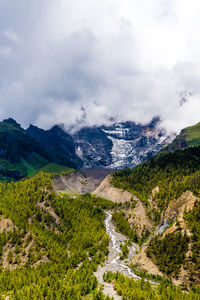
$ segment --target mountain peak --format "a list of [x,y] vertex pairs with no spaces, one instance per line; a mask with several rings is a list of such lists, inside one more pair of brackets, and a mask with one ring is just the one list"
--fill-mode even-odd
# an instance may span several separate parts
[[11,118],[7,118],[9,119],[4,119],[3,122],[6,123],[10,124],[16,127],[21,128],[21,125],[20,124],[16,122],[17,121]]

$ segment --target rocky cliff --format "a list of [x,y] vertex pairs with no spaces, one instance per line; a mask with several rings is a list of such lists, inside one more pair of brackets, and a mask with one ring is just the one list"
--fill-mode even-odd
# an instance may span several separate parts
[[106,126],[89,128],[90,127],[84,128],[74,134],[73,136],[76,148],[76,153],[83,161],[85,167],[102,166],[108,168],[120,169],[126,167],[133,167],[149,158],[158,152],[172,140],[170,136],[167,136],[165,131],[160,126],[160,119],[155,116],[150,123],[143,125],[130,122],[116,123],[110,126]]

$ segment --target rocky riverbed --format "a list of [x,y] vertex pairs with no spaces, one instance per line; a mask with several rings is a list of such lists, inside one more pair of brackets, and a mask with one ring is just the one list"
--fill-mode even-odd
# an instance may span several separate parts
[[111,220],[112,220],[112,213],[106,211],[106,217],[105,222],[106,230],[110,238],[109,249],[109,254],[106,261],[105,261],[103,266],[99,266],[95,274],[100,284],[103,284],[104,286],[103,290],[104,294],[114,298],[115,300],[121,299],[121,297],[117,295],[116,291],[114,289],[113,285],[110,283],[105,283],[103,280],[103,274],[108,271],[112,271],[114,273],[118,271],[128,277],[138,279],[139,277],[135,275],[131,268],[128,265],[129,261],[135,254],[136,250],[138,247],[136,244],[132,243],[132,244],[129,248],[129,254],[127,259],[125,260],[120,259],[120,254],[121,250],[119,245],[127,240],[125,236],[118,232],[116,232],[115,228]]

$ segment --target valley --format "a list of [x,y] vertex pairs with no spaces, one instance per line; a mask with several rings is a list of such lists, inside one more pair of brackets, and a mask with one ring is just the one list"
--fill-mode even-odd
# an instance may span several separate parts
[[[0,123],[0,138],[2,138],[2,179],[0,183],[0,281],[0,295],[2,299],[95,299],[127,299],[184,300],[199,299],[200,273],[199,247],[200,235],[200,146],[186,147],[173,151],[170,145],[152,157],[135,167],[116,170],[114,164],[94,163],[95,157],[90,166],[82,161],[78,168],[81,158],[77,156],[76,146],[72,138],[58,126],[47,132],[31,127],[32,138],[13,120],[9,119]],[[110,136],[110,141],[117,138],[121,143],[124,154],[117,159],[120,166],[124,166],[123,156],[129,160],[123,140],[132,144],[133,132],[140,135],[141,126],[134,129],[131,122],[107,128],[90,130],[90,138],[98,132],[97,137],[101,138],[101,131]],[[88,138],[88,129],[84,129],[83,137]],[[16,149],[9,149],[12,143],[17,145]],[[4,145],[7,132],[9,144]],[[68,151],[67,161],[61,159]],[[103,142],[97,142],[100,151]],[[131,157],[135,159],[132,148]],[[195,126],[194,138],[197,138]],[[152,132],[147,134],[152,138]]]
[[110,239],[109,248],[109,253],[107,258],[103,265],[104,266],[99,266],[96,272],[94,273],[98,280],[100,284],[104,285],[103,292],[104,294],[114,298],[115,299],[120,299],[122,298],[118,295],[117,295],[115,290],[114,289],[112,284],[106,283],[103,279],[104,273],[106,273],[110,271],[114,273],[119,272],[124,275],[131,278],[139,279],[139,278],[128,265],[130,260],[135,254],[136,249],[138,249],[137,245],[133,243],[128,247],[129,251],[129,253],[126,259],[126,260],[120,258],[121,250],[119,245],[124,244],[127,239],[125,236],[118,232],[116,232],[115,228],[111,220],[112,218],[112,212],[106,212],[105,227]]
[[0,233],[0,300],[200,300],[200,66],[200,1],[194,0],[95,1],[39,0],[0,0]]

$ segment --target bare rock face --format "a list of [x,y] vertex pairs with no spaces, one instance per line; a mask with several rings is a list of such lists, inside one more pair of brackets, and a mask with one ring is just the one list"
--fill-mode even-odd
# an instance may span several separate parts
[[139,237],[140,236],[142,235],[143,229],[148,229],[150,233],[153,225],[153,222],[150,220],[146,214],[146,212],[145,208],[143,204],[136,196],[125,190],[120,189],[113,186],[111,180],[111,175],[108,175],[101,183],[98,187],[93,193],[94,194],[100,197],[105,198],[114,202],[119,203],[123,203],[128,202],[132,203],[133,199],[136,202],[135,207],[133,210],[132,208],[124,210],[125,217],[127,218],[129,223],[130,223],[131,227],[137,228],[136,231]]
[[135,265],[141,267],[139,268],[151,274],[158,275],[163,277],[164,275],[159,270],[157,266],[153,263],[151,259],[147,257],[146,253],[147,245],[143,246],[140,252],[132,259],[132,263]]
[[[164,211],[161,218],[163,223],[165,224],[168,222],[177,220],[178,223],[180,228],[182,229],[182,234],[186,230],[188,236],[192,235],[191,234],[187,228],[185,220],[183,217],[185,212],[191,211],[194,207],[195,202],[199,202],[200,200],[198,197],[194,196],[192,192],[190,191],[185,191],[179,198],[175,200],[171,200],[165,212]],[[168,228],[164,233],[164,236],[168,234],[176,231],[178,227],[179,226],[175,223],[172,227]]]
[[59,164],[63,164],[76,169],[101,167],[111,169],[120,169],[126,167],[133,167],[149,158],[171,142],[172,137],[166,135],[166,133],[164,129],[160,127],[160,121],[159,117],[154,117],[152,121],[144,125],[129,121],[120,123],[115,123],[110,126],[102,126],[84,127],[79,130],[72,133],[67,133],[62,125],[57,125],[48,130],[44,130],[32,125],[25,131],[48,153],[50,160]]
[[2,216],[0,216],[0,233],[4,232],[5,230],[6,232],[13,231],[15,229],[15,225],[14,224],[10,219],[6,219]]
[[81,172],[76,172],[66,175],[60,175],[56,176],[53,180],[53,184],[54,190],[58,192],[62,192],[68,194],[76,194],[85,193],[89,192],[90,193],[94,191],[100,183],[102,179],[95,178],[87,176],[87,177],[80,173]]
[[86,127],[75,133],[73,137],[75,144],[77,157],[78,155],[84,163],[84,167],[102,166],[108,168],[120,169],[126,167],[133,167],[149,158],[153,155],[160,151],[163,147],[171,142],[172,137],[166,135],[166,131],[159,127],[160,121],[159,117],[154,117],[150,123],[143,125],[130,122],[116,123],[110,126],[92,127]]
[[98,187],[93,193],[94,194],[100,197],[105,198],[112,201],[117,203],[121,202],[125,202],[130,201],[133,196],[132,194],[127,191],[123,190],[117,188],[112,186],[111,181],[111,177],[109,174],[101,183]]

